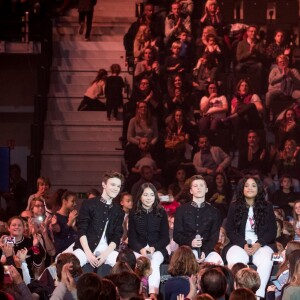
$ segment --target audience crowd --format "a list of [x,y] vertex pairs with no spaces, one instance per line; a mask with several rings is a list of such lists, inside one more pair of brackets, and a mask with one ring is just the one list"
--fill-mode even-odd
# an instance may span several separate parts
[[[177,0],[162,8],[158,0],[144,3],[143,10],[124,37],[128,63],[134,64],[132,96],[123,106],[123,135],[120,139],[124,148],[125,174],[107,172],[101,182],[102,193],[95,189],[88,191],[86,199],[81,201],[74,192],[62,189],[52,192],[50,178],[40,177],[37,181],[37,192],[28,197],[19,165],[11,165],[11,193],[3,195],[7,203],[0,226],[1,234],[0,293],[4,299],[159,299],[163,294],[164,299],[299,299],[300,276],[300,77],[293,56],[294,46],[287,33],[280,29],[275,31],[273,41],[265,41],[255,24],[227,24],[223,22],[222,12],[216,0],[207,0],[203,11],[190,0]],[[122,91],[124,83],[120,75],[120,65],[113,64],[111,77],[102,68],[86,92],[78,110],[103,110],[105,105],[97,102],[100,95],[107,95],[107,120],[118,119],[118,107],[123,104]],[[168,264],[168,276],[161,276],[164,264]]]

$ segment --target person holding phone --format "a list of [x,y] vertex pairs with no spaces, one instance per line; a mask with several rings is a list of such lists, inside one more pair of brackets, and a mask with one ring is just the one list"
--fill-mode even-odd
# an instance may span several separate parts
[[232,202],[230,206],[227,218],[226,229],[230,243],[225,254],[230,269],[236,263],[241,263],[248,264],[250,260],[257,266],[257,271],[261,279],[261,284],[255,295],[265,298],[265,289],[270,276],[273,264],[271,260],[272,253],[276,250],[275,237],[276,239],[276,222],[272,204],[266,201],[262,181],[256,177],[250,176],[246,176],[238,184],[236,192],[236,201]]
[[36,236],[28,237],[24,237],[24,222],[22,218],[17,216],[14,216],[8,220],[8,228],[9,236],[3,236],[0,240],[2,247],[11,248],[11,252],[7,249],[3,249],[2,252],[1,262],[4,264],[13,256],[13,252],[18,254],[18,251],[22,252],[26,251],[26,260],[24,256],[24,264],[26,264],[30,273],[30,277],[34,279],[34,272],[42,266],[44,255],[45,257],[45,251],[41,244]]
[[168,220],[166,212],[160,205],[160,202],[156,188],[152,183],[143,183],[137,194],[135,209],[129,213],[128,240],[128,245],[135,253],[136,257],[143,256],[148,257],[151,261],[152,273],[149,277],[149,291],[151,299],[157,299],[157,294],[159,293],[160,275],[160,264],[168,257],[168,253],[166,247],[170,243]]

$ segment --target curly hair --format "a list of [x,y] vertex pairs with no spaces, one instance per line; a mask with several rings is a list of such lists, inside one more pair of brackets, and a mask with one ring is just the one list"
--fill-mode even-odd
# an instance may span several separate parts
[[266,212],[267,202],[265,199],[265,192],[263,186],[263,184],[261,180],[255,177],[251,176],[245,176],[238,184],[236,192],[236,201],[237,207],[235,211],[235,215],[234,218],[236,226],[236,231],[238,231],[241,225],[242,216],[248,212],[248,207],[244,195],[244,186],[248,179],[253,179],[256,183],[258,189],[257,194],[255,198],[253,210],[254,212],[255,227],[254,228],[256,235],[260,227],[264,225]]
[[195,257],[194,254],[189,246],[188,246],[182,245],[184,246],[181,246],[176,250],[172,256],[168,270],[169,274],[173,276],[190,276],[198,273],[199,266]]
[[155,198],[154,202],[152,206],[153,211],[155,215],[161,217],[161,212],[163,209],[160,204],[158,193],[155,187],[152,183],[145,183],[140,186],[140,187],[137,194],[136,201],[134,201],[136,204],[135,210],[135,214],[140,215],[141,215],[143,209],[142,205],[141,198],[146,188],[150,188],[154,193]]

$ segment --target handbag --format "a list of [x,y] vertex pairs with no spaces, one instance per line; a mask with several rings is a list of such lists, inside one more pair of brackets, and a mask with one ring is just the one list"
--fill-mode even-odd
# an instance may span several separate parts
[[172,149],[172,150],[184,148],[185,147],[185,143],[184,140],[180,140],[177,136],[173,136],[171,139],[169,138],[168,137],[165,141],[165,148],[168,149]]

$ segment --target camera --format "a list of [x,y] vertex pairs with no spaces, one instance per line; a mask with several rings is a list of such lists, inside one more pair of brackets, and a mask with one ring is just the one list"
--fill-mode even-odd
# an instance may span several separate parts
[[15,242],[15,237],[12,237],[8,236],[4,238],[4,243],[8,245],[14,245],[16,241]]
[[271,259],[272,261],[279,262],[283,262],[283,256],[281,254],[277,253],[273,253]]
[[42,216],[37,216],[39,217],[34,217],[33,220],[33,222],[37,224],[41,224],[44,220],[44,217]]
[[169,202],[170,198],[169,195],[161,195],[160,197],[159,195],[159,200],[162,202]]

